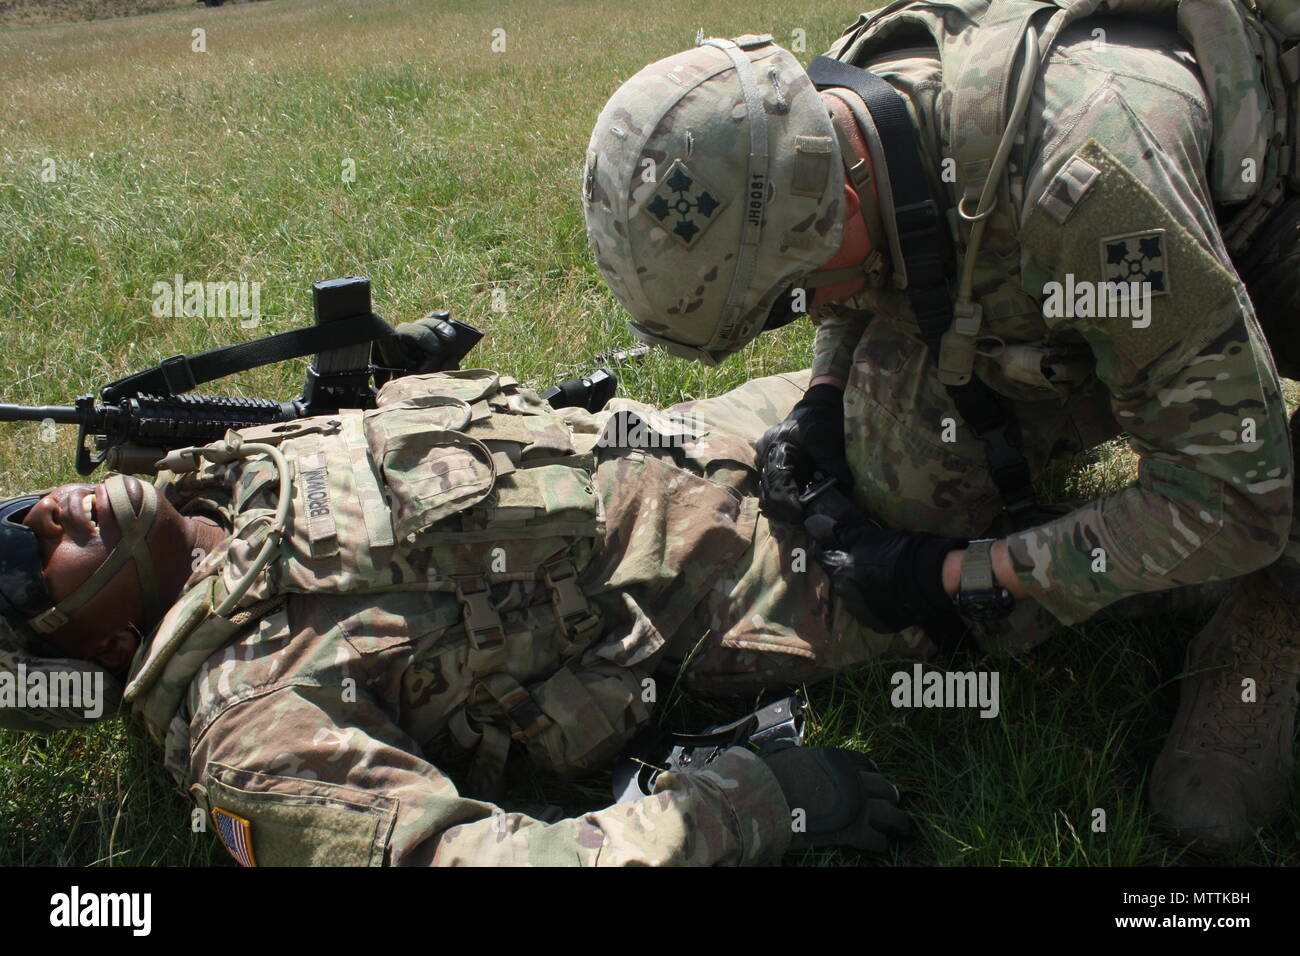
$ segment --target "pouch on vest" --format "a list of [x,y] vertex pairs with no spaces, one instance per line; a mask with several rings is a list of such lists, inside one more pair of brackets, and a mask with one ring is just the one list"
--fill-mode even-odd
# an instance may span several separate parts
[[591,672],[581,675],[571,667],[562,667],[548,678],[526,690],[502,674],[486,682],[506,717],[511,736],[522,744],[534,764],[559,774],[600,768],[616,755],[629,736],[649,719],[649,709],[636,692],[638,684]]
[[[594,554],[601,529],[589,456],[575,455],[567,424],[531,393],[518,388],[515,381],[480,369],[399,379],[381,391],[376,409],[365,414],[365,435],[389,493],[394,530],[401,551],[419,559],[427,587],[454,592],[463,605],[470,650],[468,665],[477,676],[497,673],[504,666],[506,635],[490,589],[499,582],[540,580],[550,589],[556,622],[568,644],[567,654],[578,654],[600,630],[600,617],[584,597],[577,577]],[[436,413],[446,428],[429,429],[429,413]]]
[[[591,542],[599,533],[595,492],[586,460],[575,455],[563,420],[528,408],[529,393],[510,391],[494,373],[471,370],[458,373],[406,377],[391,384],[403,386],[394,395],[382,390],[378,407],[364,416],[368,445],[390,492],[394,534],[413,549],[429,554],[430,570],[450,580],[479,575],[490,581],[532,579],[577,540]],[[434,379],[441,394],[436,404],[411,395],[411,378]],[[429,428],[431,412],[446,428]]]

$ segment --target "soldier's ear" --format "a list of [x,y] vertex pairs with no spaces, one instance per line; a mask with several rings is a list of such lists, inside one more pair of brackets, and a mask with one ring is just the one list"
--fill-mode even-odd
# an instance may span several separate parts
[[126,667],[134,656],[138,643],[137,634],[129,628],[121,628],[111,633],[95,639],[88,648],[89,658],[111,672],[116,673]]
[[846,220],[850,220],[854,217],[858,216],[861,206],[861,201],[856,191],[848,181],[846,176],[845,187],[845,194],[846,212],[845,216]]

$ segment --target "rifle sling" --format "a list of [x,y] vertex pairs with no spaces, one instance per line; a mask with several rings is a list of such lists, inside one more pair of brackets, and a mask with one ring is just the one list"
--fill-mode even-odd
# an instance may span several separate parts
[[101,389],[101,398],[106,404],[143,394],[170,396],[189,391],[203,383],[287,359],[357,345],[394,334],[392,328],[378,315],[370,313],[264,337],[253,341],[212,349],[192,356],[176,355],[151,368],[110,383]]
[[[888,169],[898,238],[907,281],[906,292],[917,318],[921,337],[937,364],[941,340],[953,321],[953,294],[946,275],[948,237],[938,207],[929,190],[914,128],[901,95],[883,79],[873,73],[821,55],[811,62],[807,72],[818,90],[843,86],[862,98],[880,134]],[[1026,525],[1036,507],[1029,467],[1020,451],[1020,429],[1004,399],[975,375],[966,384],[945,386],[959,413],[984,445],[989,470],[1007,511],[1018,528]]]

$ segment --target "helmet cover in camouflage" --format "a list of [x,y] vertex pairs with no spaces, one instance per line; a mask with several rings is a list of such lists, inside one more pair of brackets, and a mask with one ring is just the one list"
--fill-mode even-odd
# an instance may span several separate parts
[[835,255],[842,235],[844,177],[839,145],[827,111],[801,63],[767,37],[741,37],[734,40],[712,40],[646,67],[619,89],[601,112],[589,145],[584,176],[584,209],[593,256],[612,290],[631,314],[633,333],[680,356],[715,364],[758,335],[776,298]]
[[42,655],[36,649],[42,641],[0,615],[0,730],[44,731],[87,727],[99,720],[115,716],[120,710],[122,688],[120,682],[100,665],[90,661]]

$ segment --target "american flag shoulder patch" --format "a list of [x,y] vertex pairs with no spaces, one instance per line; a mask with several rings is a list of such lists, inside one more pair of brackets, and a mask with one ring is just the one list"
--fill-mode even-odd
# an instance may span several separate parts
[[213,807],[211,812],[219,836],[228,852],[241,866],[250,867],[256,866],[251,840],[251,821],[218,807]]

